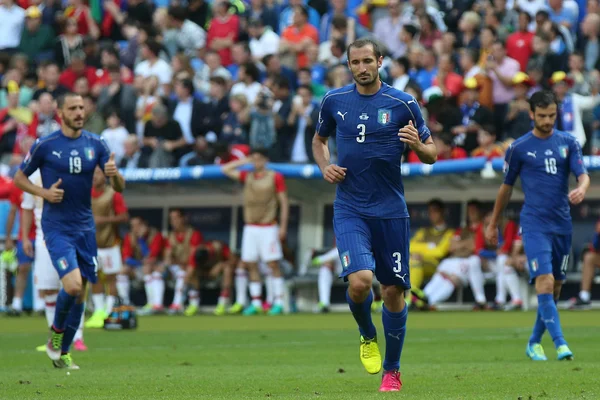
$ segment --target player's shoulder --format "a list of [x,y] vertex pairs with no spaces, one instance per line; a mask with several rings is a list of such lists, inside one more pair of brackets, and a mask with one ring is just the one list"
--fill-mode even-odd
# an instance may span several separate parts
[[99,135],[86,130],[82,130],[82,136],[88,140],[92,141],[90,142],[95,142],[99,143],[105,140]]
[[62,138],[61,130],[52,133],[43,137],[36,139],[33,146],[37,150],[45,147],[49,144],[55,143],[59,143],[56,141]]
[[569,143],[573,143],[577,142],[577,139],[571,134],[567,132],[555,129],[554,133],[558,139],[564,142]]
[[323,98],[322,102],[323,104],[328,103],[334,102],[334,101],[343,99],[343,96],[355,92],[355,84],[350,84],[339,88],[333,89],[327,92]]
[[385,96],[390,97],[402,102],[407,103],[415,100],[413,96],[403,91],[393,87],[385,83],[383,83],[382,91],[380,93]]
[[520,137],[513,141],[510,145],[508,149],[508,151],[512,152],[517,151],[526,147],[526,145],[534,136],[532,132],[529,132],[524,134]]

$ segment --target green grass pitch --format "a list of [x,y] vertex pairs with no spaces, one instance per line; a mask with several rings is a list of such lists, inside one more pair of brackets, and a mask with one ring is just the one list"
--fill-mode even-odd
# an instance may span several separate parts
[[[546,334],[543,344],[550,361],[535,364],[525,357],[524,351],[535,313],[467,313],[455,312],[410,314],[402,362],[403,390],[399,393],[377,393],[380,376],[369,376],[358,360],[358,336],[351,314],[295,315],[279,317],[141,317],[138,331],[112,332],[89,330],[84,334],[90,350],[86,353],[73,353],[74,359],[82,368],[67,375],[66,371],[54,369],[44,353],[35,353],[34,347],[45,341],[44,321],[41,317],[0,318],[0,400],[57,399],[146,399],[362,399],[399,398],[424,400],[467,399],[600,399],[600,311],[560,313],[565,335],[575,355],[575,362],[558,362],[552,343]],[[382,349],[384,343],[379,315],[374,315]]]

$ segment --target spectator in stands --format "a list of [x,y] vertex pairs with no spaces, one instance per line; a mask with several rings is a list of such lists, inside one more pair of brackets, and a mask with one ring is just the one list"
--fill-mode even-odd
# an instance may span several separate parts
[[260,72],[258,67],[251,61],[241,65],[238,74],[239,81],[232,86],[230,93],[232,95],[243,94],[246,98],[249,104],[254,105],[257,99],[258,94],[262,90],[262,86],[259,80],[260,78]]
[[204,0],[190,0],[187,4],[188,19],[197,25],[204,29],[208,28],[210,22],[211,10],[210,4]]
[[280,41],[280,37],[266,24],[263,18],[254,18],[249,20],[248,28],[248,32],[250,39],[249,45],[254,62],[261,62],[266,55],[275,55],[278,53]]
[[142,152],[149,157],[150,168],[170,167],[175,166],[181,156],[189,151],[186,140],[183,135],[181,128],[178,122],[172,119],[168,111],[167,107],[162,104],[158,104],[153,107],[151,120],[146,123],[144,132]]
[[77,21],[73,18],[69,18],[65,21],[63,33],[58,38],[55,48],[55,59],[61,68],[66,68],[71,62],[71,58],[73,54],[77,54],[83,52],[83,36],[78,33]]
[[[97,71],[97,78],[94,89],[94,92],[99,94],[102,88],[108,86],[114,82],[121,82],[128,85],[133,84],[134,76],[131,69],[121,63],[120,56],[117,50],[113,47],[104,47],[100,52],[101,64],[102,68]],[[112,79],[111,74],[109,68],[115,65],[120,68],[120,75],[119,80]]]
[[477,141],[479,146],[472,151],[471,154],[472,157],[485,157],[490,160],[494,158],[502,157],[504,156],[504,152],[503,148],[496,143],[496,134],[494,125],[483,125],[479,130],[477,134]]
[[118,165],[125,154],[125,142],[129,134],[127,129],[122,124],[119,111],[113,108],[109,108],[105,112],[107,127],[101,134],[111,152],[115,154],[115,161]]
[[168,11],[169,19],[169,26],[176,30],[176,35],[175,37],[178,48],[186,53],[191,58],[200,56],[199,50],[205,49],[206,41],[206,31],[201,27],[187,18],[187,10],[181,6],[171,6]]
[[531,24],[532,18],[526,11],[520,11],[518,18],[518,30],[507,37],[506,42],[506,50],[507,56],[518,61],[522,72],[526,70],[528,62],[533,52],[533,43],[534,33],[529,30],[529,25]]
[[171,60],[171,66],[173,73],[173,78],[172,85],[174,85],[177,80],[191,79],[195,76],[196,72],[192,66],[190,59],[185,53],[180,52],[175,54]]
[[172,70],[169,64],[158,56],[163,48],[159,43],[154,40],[150,39],[141,46],[141,54],[144,61],[140,62],[135,68],[135,74],[145,78],[153,75],[157,76],[160,84],[159,89],[159,94],[165,94],[170,93],[170,84],[172,80]]
[[56,111],[56,102],[50,93],[42,93],[39,98],[38,103],[39,103],[38,110],[34,115],[32,122],[29,127],[29,131],[28,136],[35,138],[42,138],[60,129],[60,119]]
[[23,77],[24,77],[23,73],[19,69],[12,67],[2,76],[2,87],[0,90],[0,108],[7,107],[8,103],[8,93],[9,95],[8,83],[12,81],[16,83],[19,87],[18,105],[25,107],[27,107],[33,96],[33,90],[27,86],[23,85],[24,81]]
[[214,164],[221,165],[228,163],[228,162],[240,160],[247,158],[250,154],[250,148],[248,145],[242,144],[226,145],[228,144],[222,142],[218,142],[214,144],[214,151],[215,155]]
[[528,100],[528,91],[534,84],[527,74],[521,72],[516,74],[513,80],[515,95],[515,97],[509,105],[509,111],[507,116],[506,133],[505,138],[509,138],[516,139],[520,137],[531,130],[530,106]]
[[99,38],[101,33],[99,28],[92,16],[90,8],[85,4],[83,0],[69,0],[69,6],[65,11],[65,17],[74,19],[77,23],[77,32],[83,36],[89,35],[95,39]]
[[219,140],[232,144],[248,144],[248,132],[250,120],[250,106],[244,94],[232,95],[230,93],[229,102],[229,107],[230,111],[224,119],[222,131]]
[[[91,95],[91,92],[89,84],[86,77],[79,77],[75,82],[73,90],[74,93],[79,95],[83,97],[90,95]],[[98,85],[95,86],[98,87]]]
[[[205,136],[198,136],[195,141],[192,151],[182,156],[179,162],[179,167],[187,167],[192,166],[213,164],[214,162],[216,149],[214,148],[217,137],[215,133],[210,133]],[[223,145],[227,148],[226,144]]]
[[317,28],[308,23],[309,15],[308,9],[303,6],[299,5],[294,7],[293,20],[293,25],[289,26],[281,33],[280,52],[281,56],[290,56],[292,64],[300,68],[306,67],[309,63],[307,54],[306,53],[309,46],[314,45],[318,45],[319,41]]
[[422,90],[426,90],[432,86],[434,78],[438,75],[438,71],[436,55],[432,49],[425,49],[422,51],[422,55],[418,61],[417,72],[412,76],[419,85]]
[[93,97],[87,95],[84,99],[84,107],[85,117],[84,128],[85,130],[93,133],[100,134],[106,127],[105,119],[102,116],[97,110],[96,102]]
[[433,85],[439,87],[444,95],[444,96],[457,98],[463,89],[463,80],[462,76],[454,72],[455,68],[451,55],[444,54],[439,57],[439,64],[437,76],[433,80]]
[[27,135],[29,125],[31,124],[33,117],[31,110],[24,107],[19,106],[19,85],[14,81],[9,81],[7,85],[7,96],[8,104],[6,108],[0,110],[0,156],[12,153],[18,135]]
[[148,168],[148,157],[143,157],[142,153],[139,147],[139,141],[137,135],[130,134],[125,141],[124,146],[124,153],[123,157],[118,165],[119,168],[127,169],[132,168]]
[[54,42],[55,36],[51,27],[47,25],[42,25],[42,14],[38,7],[32,6],[25,11],[26,19],[18,50],[23,53],[36,62],[47,60],[53,57]]
[[[446,160],[450,160],[463,159],[468,157],[467,153],[463,148],[455,146],[452,135],[448,133],[445,133],[434,137],[434,141],[438,150],[438,161]],[[409,162],[418,162],[418,157],[415,156],[413,151],[409,155]]]
[[59,65],[53,62],[46,63],[48,64],[43,64],[41,68],[41,72],[40,81],[43,82],[43,87],[35,91],[33,95],[33,100],[38,100],[42,93],[50,93],[53,98],[56,99],[60,96],[68,91],[66,87],[59,83],[60,74],[60,70]]
[[103,88],[98,99],[98,108],[101,114],[106,114],[108,109],[113,109],[117,111],[121,121],[128,132],[134,132],[136,127],[135,116],[137,97],[135,90],[131,85],[123,82],[123,77],[121,69],[118,64],[113,64],[107,67],[109,78],[111,82],[108,86]]
[[239,35],[240,23],[238,16],[228,12],[231,5],[228,0],[219,0],[213,4],[214,16],[210,23],[210,27],[207,34],[206,45],[208,48],[218,52],[221,58],[222,64],[225,66],[232,64],[231,47],[238,39]]
[[485,26],[481,29],[479,37],[480,45],[480,50],[479,65],[481,68],[485,68],[487,63],[488,58],[492,55],[492,46],[497,39],[497,32],[493,27]]
[[[310,6],[303,6],[303,0],[289,0],[288,6],[284,8],[281,12],[279,16],[279,24],[278,33],[283,36],[283,34],[287,29],[295,24],[295,15],[297,11],[295,7],[302,7],[305,11],[306,19],[307,23],[316,29],[320,27],[321,18],[319,14],[315,9]],[[317,35],[318,37],[318,30]]]
[[251,0],[249,6],[246,10],[245,14],[246,20],[250,21],[255,20],[261,20],[264,24],[264,26],[269,28],[272,32],[279,33],[279,4],[270,1],[258,0]]
[[566,63],[562,58],[550,50],[550,43],[548,34],[539,31],[533,39],[533,48],[534,52],[530,58],[528,63],[527,70],[528,75],[533,78],[533,77],[529,70],[533,68],[538,69],[542,71],[542,76],[541,83],[543,87],[548,88],[551,75],[556,71],[564,71]]
[[481,24],[481,17],[477,12],[471,11],[466,11],[460,18],[458,27],[459,31],[457,40],[460,47],[466,49],[479,49],[480,45],[478,31]]
[[585,66],[585,62],[583,54],[578,51],[576,51],[569,55],[568,69],[569,69],[568,75],[573,81],[573,86],[571,92],[586,96],[591,93],[591,86],[592,76],[591,71],[586,71]]
[[229,65],[226,69],[231,73],[231,77],[233,81],[237,81],[240,79],[238,73],[240,66],[246,63],[254,61],[252,59],[251,53],[248,42],[243,42],[235,43],[232,47],[232,56],[233,64]]
[[277,139],[277,135],[275,127],[275,116],[273,110],[274,100],[273,95],[266,87],[258,93],[256,101],[250,115],[249,144],[251,148],[260,148],[265,149],[271,152]]
[[440,31],[436,25],[434,19],[429,14],[419,15],[419,22],[420,30],[419,41],[422,46],[426,48],[433,48],[434,43],[441,39],[442,35]]
[[[263,58],[262,62],[266,69],[267,76],[281,76],[285,77],[288,81],[291,88],[293,89],[297,86],[296,83],[297,77],[294,69],[291,69],[286,66],[282,65],[277,54],[268,55]],[[311,80],[312,78],[312,69],[311,72]],[[319,80],[318,76],[315,80]]]
[[401,12],[402,8],[399,0],[387,0],[387,7],[389,15],[378,20],[374,25],[373,32],[374,38],[378,40],[394,58],[400,57],[405,54],[407,49],[406,44],[399,40],[402,28],[405,24],[401,16]]
[[462,147],[468,152],[473,151],[477,146],[477,135],[481,127],[485,125],[494,124],[494,118],[491,110],[480,104],[479,100],[480,94],[480,87],[476,78],[469,78],[464,81],[465,91],[463,98],[463,102],[460,107],[462,119],[461,124],[452,128],[451,132],[455,135],[455,143]]
[[286,152],[285,159],[295,163],[303,163],[314,162],[312,151],[312,140],[319,118],[319,107],[313,103],[313,92],[311,86],[301,86],[297,89],[297,93],[294,98],[291,112],[288,117],[287,121],[287,125],[295,128],[296,132],[294,136],[289,138],[288,151]]
[[577,42],[577,48],[583,52],[585,63],[585,68],[587,71],[591,71],[596,68],[597,63],[600,56],[600,45],[599,41],[600,31],[600,15],[591,13],[586,15],[581,25],[581,33],[582,35]]
[[72,91],[76,80],[80,77],[85,77],[88,81],[89,85],[93,87],[96,81],[97,77],[95,68],[86,65],[85,60],[85,55],[82,53],[75,53],[77,54],[72,54],[70,64],[61,74],[59,78],[59,84]]
[[206,52],[204,60],[205,62],[203,66],[194,74],[194,84],[197,89],[204,94],[208,94],[210,87],[210,79],[214,77],[220,77],[228,82],[231,81],[232,76],[230,72],[222,65],[220,56],[216,51],[208,49]]
[[432,276],[441,260],[447,256],[450,248],[450,243],[455,231],[448,227],[445,220],[445,214],[446,210],[444,202],[440,199],[433,199],[428,202],[427,210],[430,223],[430,227],[418,229],[410,242],[411,251],[410,268],[412,291],[418,295],[421,287],[425,280]]
[[11,0],[3,0],[0,6],[0,21],[3,21],[0,25],[0,51],[5,52],[12,53],[16,51],[19,45],[23,28],[25,21],[25,11]]
[[175,81],[174,91],[177,98],[169,102],[169,112],[178,123],[181,128],[185,142],[189,145],[194,143],[196,137],[203,132],[202,122],[203,118],[202,105],[200,101],[193,97],[194,91],[193,82],[189,79]]
[[143,82],[141,95],[137,99],[135,116],[137,121],[136,126],[136,133],[140,138],[143,137],[144,126],[151,118],[151,113],[154,105],[161,101],[157,93],[158,92],[159,82],[157,76],[151,76],[146,78],[141,78]]
[[403,56],[393,60],[390,69],[391,86],[392,86],[396,89],[404,91],[408,85],[417,85],[416,81],[415,81],[408,75],[409,69],[409,63],[408,58]]
[[227,95],[227,82],[221,77],[217,76],[210,79],[210,88],[209,95],[205,102],[201,107],[201,114],[202,120],[199,134],[203,136],[211,132],[212,132],[218,136],[222,131],[223,125],[226,117],[229,112],[229,99]]

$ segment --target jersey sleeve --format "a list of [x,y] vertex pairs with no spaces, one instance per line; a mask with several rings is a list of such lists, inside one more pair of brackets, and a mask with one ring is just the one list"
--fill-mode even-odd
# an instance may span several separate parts
[[126,235],[124,241],[123,240],[122,252],[122,256],[123,260],[127,260],[133,256],[133,253],[131,244],[130,235]]
[[33,210],[35,207],[35,197],[29,193],[25,192],[24,192],[22,201],[20,205],[22,209],[27,210]]
[[582,150],[580,145],[576,140],[572,140],[569,147],[569,160],[570,168],[573,174],[577,177],[588,173],[586,168],[583,162],[582,154]]
[[286,191],[286,186],[284,178],[282,174],[278,172],[276,172],[274,177],[275,183],[276,193],[281,193]]
[[153,258],[157,258],[161,255],[163,248],[163,238],[161,234],[156,234],[153,240],[150,244],[150,252],[149,257]]
[[331,96],[326,95],[322,101],[319,113],[319,117],[316,130],[319,136],[324,137],[328,137],[334,132],[336,128],[336,124],[331,107],[332,103]]
[[508,149],[506,153],[504,167],[504,173],[505,175],[504,180],[504,184],[508,185],[513,186],[520,172],[521,164],[518,153],[515,146],[511,145]]
[[121,193],[115,192],[113,199],[113,209],[116,215],[119,215],[127,213],[128,211],[124,198]]
[[419,105],[415,98],[411,98],[406,104],[409,110],[414,121],[415,126],[418,131],[421,142],[425,142],[430,136],[431,138],[431,133],[425,122]]
[[45,157],[44,150],[45,146],[43,146],[43,142],[38,139],[33,145],[30,150],[27,154],[25,158],[20,167],[20,168],[26,176],[30,176],[38,169],[43,165],[44,155]]
[[104,172],[104,168],[107,161],[108,162],[111,153],[105,141],[101,136],[100,138],[97,145],[98,157],[98,164]]
[[195,230],[192,235],[190,239],[190,246],[195,247],[200,245],[203,241],[203,236],[201,232]]
[[245,171],[240,171],[240,175],[239,180],[241,183],[245,183],[246,179],[248,175],[248,171],[244,170]]

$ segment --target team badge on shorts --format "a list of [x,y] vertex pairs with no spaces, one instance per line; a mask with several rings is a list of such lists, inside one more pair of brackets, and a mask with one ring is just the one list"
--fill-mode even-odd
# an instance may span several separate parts
[[349,252],[344,252],[341,256],[341,260],[343,268],[345,269],[349,266],[351,262],[349,254]]
[[559,153],[562,158],[567,158],[568,154],[568,146],[560,146],[559,149]]
[[378,123],[382,125],[386,125],[391,121],[392,111],[388,109],[378,109],[378,115],[377,119]]
[[530,263],[532,271],[537,271],[539,264],[538,266],[538,261],[537,259],[533,259]]
[[86,147],[84,151],[85,151],[85,155],[87,159],[87,160],[91,161],[93,160],[95,156],[95,152],[94,148],[88,147]]
[[67,260],[63,257],[64,258],[60,258],[57,262],[58,267],[62,270],[66,270],[68,268],[68,264]]

